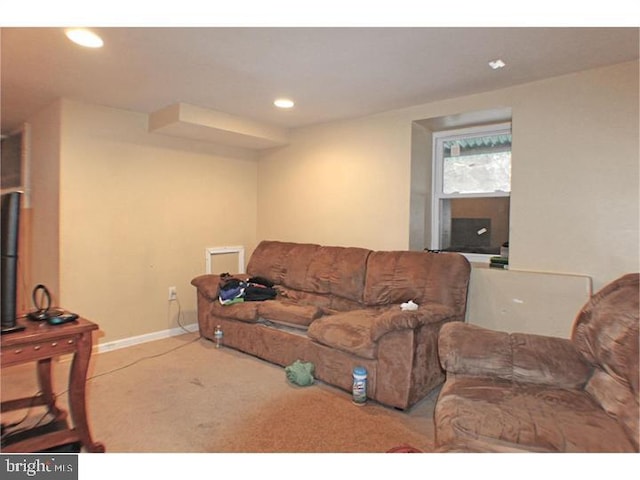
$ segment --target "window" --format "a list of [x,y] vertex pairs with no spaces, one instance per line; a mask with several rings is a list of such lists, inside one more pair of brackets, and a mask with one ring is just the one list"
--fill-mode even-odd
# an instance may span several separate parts
[[29,208],[29,199],[30,195],[29,182],[29,150],[30,128],[28,124],[24,124],[20,129],[10,135],[2,136],[0,143],[0,190],[4,193],[12,191],[23,191],[24,195],[22,204],[23,208]]
[[3,191],[7,191],[20,189],[23,185],[22,156],[22,133],[19,132],[13,135],[4,137],[0,140],[1,152],[0,156],[1,162],[1,187]]
[[472,254],[496,255],[500,253],[500,247],[509,241],[509,221],[511,178],[511,123],[494,125],[436,132],[433,135],[433,184],[432,245],[434,249]]

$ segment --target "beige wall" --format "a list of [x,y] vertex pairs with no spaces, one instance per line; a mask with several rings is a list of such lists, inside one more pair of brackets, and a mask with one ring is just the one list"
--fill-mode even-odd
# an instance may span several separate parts
[[59,223],[60,232],[59,293],[61,305],[99,323],[104,336],[99,341],[104,342],[159,331],[177,326],[178,305],[167,301],[168,286],[176,286],[183,314],[182,324],[195,323],[195,289],[189,283],[192,278],[205,272],[205,247],[242,244],[252,248],[255,242],[256,218],[257,167],[254,155],[245,151],[224,149],[201,143],[147,133],[147,116],[143,114],[66,101],[61,103],[60,194]]
[[432,169],[430,164],[423,160],[432,156],[432,131],[416,122],[412,122],[411,147],[411,169],[409,239],[409,250],[422,250],[430,245],[431,234],[430,213],[432,208],[431,199]]
[[495,330],[539,334],[570,338],[572,326],[577,313],[588,300],[592,292],[591,278],[587,276],[506,270],[476,265],[472,270],[468,299],[467,321],[471,323]]
[[[25,289],[30,292],[36,284],[45,284],[52,293],[54,304],[59,304],[59,263],[60,259],[59,214],[60,144],[61,102],[55,102],[29,119],[31,131],[30,180],[30,195],[31,211],[29,216],[31,236],[29,258],[30,273],[29,277],[31,284]],[[30,293],[27,311],[33,308]]]
[[590,71],[539,82],[513,89],[513,160],[511,236],[510,253],[514,266],[520,269],[586,274],[593,277],[595,289],[626,272],[639,270],[639,106],[638,61]]
[[410,159],[411,149],[411,124],[391,120],[384,116],[374,116],[358,120],[328,124],[292,132],[290,137],[291,145],[265,153],[259,163],[258,220],[258,238],[387,249],[396,248],[407,248],[409,239]]
[[357,245],[378,249],[405,249],[409,247],[411,178],[411,122],[474,111],[511,108],[513,123],[513,150],[510,255],[512,269],[587,275],[592,278],[595,290],[626,272],[639,271],[638,61],[582,72],[505,89],[408,108],[362,118],[301,129],[294,133],[291,146],[267,152],[259,162],[258,239],[266,238],[343,245]]
[[[638,196],[638,62],[632,62],[467,97],[453,99],[356,119],[293,130],[290,145],[265,151],[257,162],[250,153],[146,132],[146,115],[63,100],[31,118],[34,159],[34,227],[41,235],[34,243],[34,281],[50,282],[63,305],[99,322],[104,333],[103,342],[176,327],[176,305],[167,302],[167,286],[176,285],[187,324],[195,321],[195,292],[189,281],[204,270],[204,248],[213,246],[245,245],[248,257],[259,239],[273,239],[385,249],[407,249],[410,244],[412,206],[412,176],[425,173],[411,164],[411,156],[422,149],[412,145],[412,122],[472,111],[512,108],[514,138],[510,254],[513,269],[588,275],[596,288],[626,272],[638,270]],[[489,284],[475,287],[476,298],[492,298]],[[481,324],[488,319],[473,318],[474,305],[470,303],[470,321]],[[37,181],[42,194],[35,194]],[[526,287],[536,289],[535,280]]]

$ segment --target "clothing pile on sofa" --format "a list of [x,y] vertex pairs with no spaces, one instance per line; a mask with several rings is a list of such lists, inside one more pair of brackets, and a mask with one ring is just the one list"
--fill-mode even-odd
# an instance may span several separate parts
[[272,282],[265,278],[261,277],[252,277],[247,280],[243,280],[235,277],[227,273],[222,273],[220,277],[219,292],[218,296],[219,300],[222,305],[229,305],[249,301],[262,301],[276,298],[277,293]]

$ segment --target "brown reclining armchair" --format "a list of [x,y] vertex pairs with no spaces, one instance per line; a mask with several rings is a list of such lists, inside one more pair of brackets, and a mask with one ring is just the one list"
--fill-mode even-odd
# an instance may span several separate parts
[[639,452],[639,274],[633,273],[617,279],[592,296],[576,317],[570,339],[528,334],[498,332],[459,322],[444,324],[439,336],[439,352],[441,364],[446,372],[446,380],[440,392],[435,409],[436,443],[437,451],[544,452]]

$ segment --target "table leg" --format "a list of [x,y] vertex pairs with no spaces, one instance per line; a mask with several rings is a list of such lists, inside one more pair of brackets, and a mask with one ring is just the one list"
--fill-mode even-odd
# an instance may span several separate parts
[[52,369],[51,365],[52,359],[47,357],[46,359],[42,359],[37,362],[37,372],[38,380],[44,401],[47,406],[50,413],[54,416],[56,421],[62,420],[66,418],[66,412],[58,408],[55,403],[56,402],[56,398],[53,392],[52,383]]
[[92,342],[91,332],[85,332],[79,337],[77,345],[77,350],[71,365],[69,383],[69,404],[72,421],[83,445],[90,452],[101,453],[105,451],[104,445],[92,440],[87,420],[85,392],[86,375],[91,354]]

